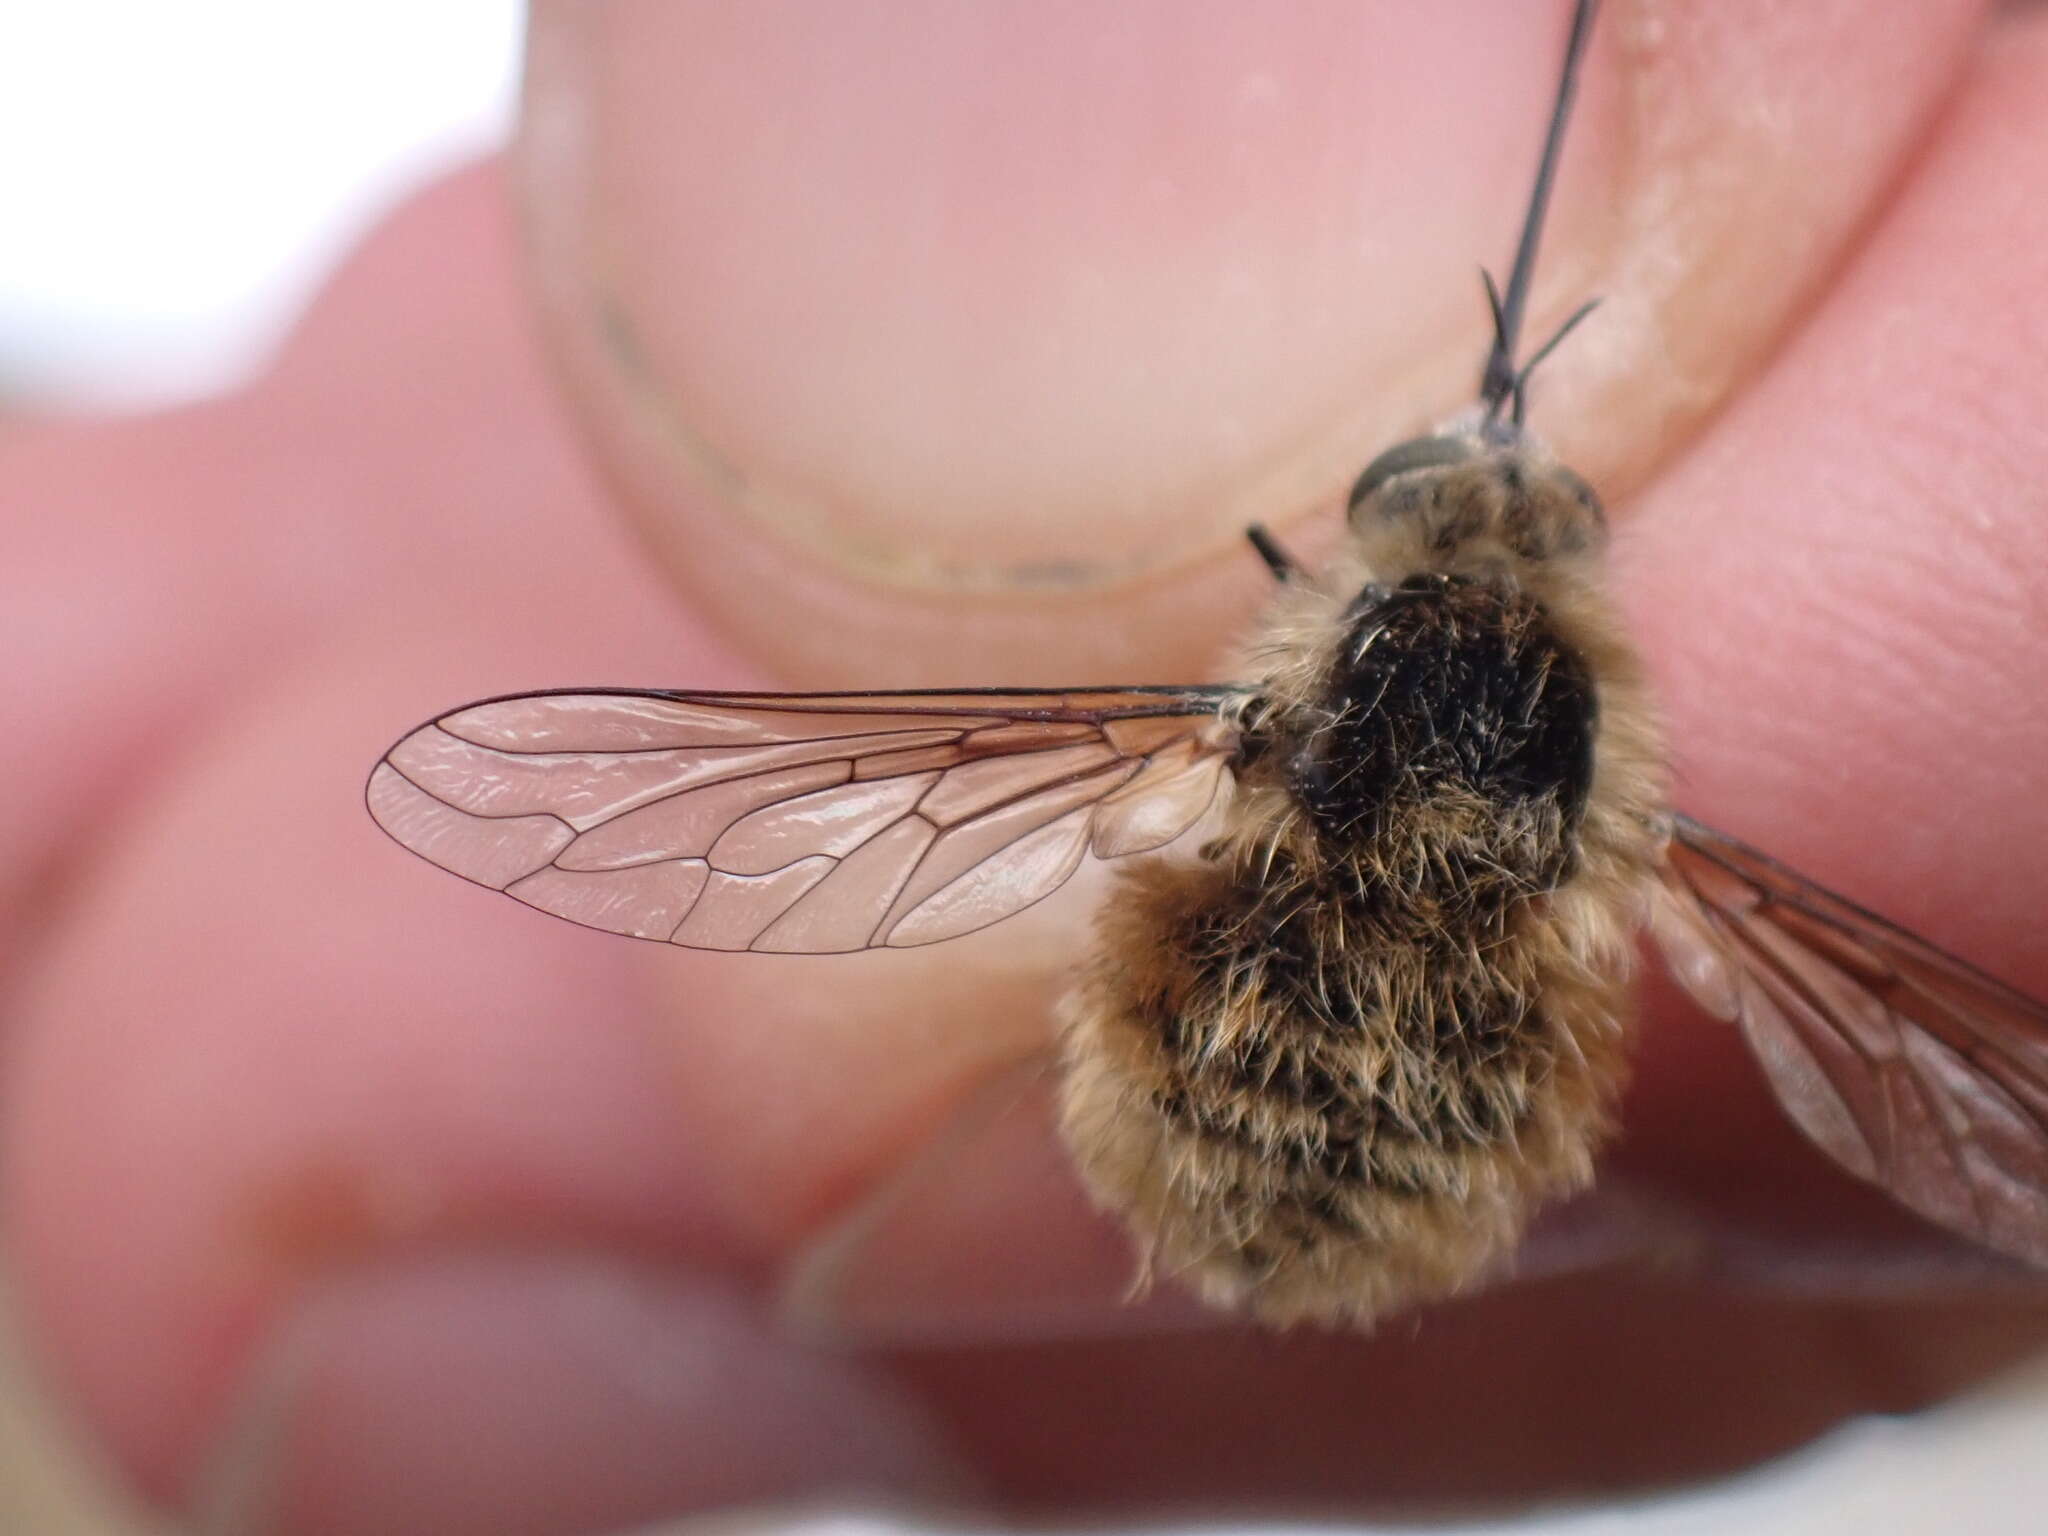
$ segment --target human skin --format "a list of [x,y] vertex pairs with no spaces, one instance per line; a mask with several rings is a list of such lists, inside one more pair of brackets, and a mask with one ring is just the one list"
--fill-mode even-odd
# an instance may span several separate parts
[[[1218,3],[1126,8],[1113,36],[1056,12],[963,92],[979,43],[910,8],[797,29],[674,4],[541,7],[527,130],[513,164],[434,187],[365,242],[260,381],[231,397],[140,421],[10,420],[0,434],[9,552],[0,565],[0,709],[17,750],[0,816],[0,947],[8,998],[0,1082],[0,1218],[17,1306],[58,1399],[152,1499],[293,1532],[557,1532],[848,1490],[1055,1511],[1485,1504],[1646,1486],[1743,1467],[1857,1413],[1936,1401],[2048,1338],[2039,1288],[1924,1230],[1822,1163],[1778,1118],[1736,1038],[1653,986],[1609,1195],[1544,1244],[1541,1273],[1360,1339],[1255,1336],[1162,1293],[1132,1307],[1115,1232],[1087,1214],[1033,1106],[1057,979],[1086,933],[1086,890],[974,938],[912,954],[793,960],[669,953],[556,924],[406,860],[362,816],[360,780],[387,741],[437,708],[511,689],[593,683],[755,688],[1206,678],[1264,579],[1235,531],[1252,514],[1311,551],[1335,528],[1329,502],[1371,450],[1461,403],[1482,337],[1473,266],[1503,257],[1544,103],[1562,7],[1259,9],[1259,32],[1201,44],[1249,12]],[[1683,805],[2039,994],[2048,839],[2046,657],[2048,252],[2048,15],[1944,0],[1889,12],[1755,5],[1607,8],[1538,301],[1608,300],[1538,380],[1533,421],[1611,502],[1617,584],[1664,692]],[[507,235],[508,189],[524,203],[530,255]],[[1224,67],[1256,44],[1264,84]]]

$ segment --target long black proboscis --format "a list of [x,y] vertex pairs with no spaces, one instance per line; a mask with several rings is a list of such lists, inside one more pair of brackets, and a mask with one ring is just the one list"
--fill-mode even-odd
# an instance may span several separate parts
[[1577,0],[1545,143],[1508,282],[1496,312],[1496,335],[1486,363],[1480,393],[1489,421],[1497,419],[1505,404],[1518,393],[1519,374],[1514,357],[1564,132],[1576,91],[1577,77],[1596,9],[1596,0]]

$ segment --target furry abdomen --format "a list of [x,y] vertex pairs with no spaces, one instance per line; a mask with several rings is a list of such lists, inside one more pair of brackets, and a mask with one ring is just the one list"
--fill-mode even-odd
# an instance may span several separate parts
[[[1209,1299],[1244,1305],[1268,1321],[1368,1321],[1390,1308],[1453,1291],[1513,1246],[1534,1201],[1584,1185],[1620,1079],[1620,983],[1577,967],[1552,926],[1532,921],[1482,960],[1452,938],[1361,949],[1340,903],[1287,907],[1299,894],[1236,878],[1228,866],[1178,867],[1156,860],[1131,870],[1105,916],[1100,957],[1071,1009],[1063,1124],[1086,1179],[1139,1235],[1148,1269],[1192,1281]],[[1293,934],[1275,947],[1274,927]]]
[[[1498,731],[1497,711],[1458,702],[1471,667],[1394,655],[1364,666],[1381,636],[1427,650],[1450,610],[1372,629],[1387,588],[1319,615],[1284,614],[1229,829],[1199,862],[1155,859],[1128,869],[1101,922],[1097,954],[1069,1004],[1063,1127],[1090,1189],[1134,1228],[1148,1267],[1269,1320],[1368,1323],[1390,1309],[1454,1291],[1509,1256],[1539,1202],[1586,1185],[1623,1079],[1628,935],[1654,843],[1655,751],[1633,664],[1598,612],[1556,620],[1538,599],[1511,586],[1491,588],[1532,627],[1503,652],[1489,633],[1480,649],[1557,670],[1557,686],[1586,690],[1582,752],[1546,705],[1520,738],[1451,742],[1447,730]],[[1383,737],[1368,762],[1344,757]],[[1389,747],[1427,747],[1388,764]]]

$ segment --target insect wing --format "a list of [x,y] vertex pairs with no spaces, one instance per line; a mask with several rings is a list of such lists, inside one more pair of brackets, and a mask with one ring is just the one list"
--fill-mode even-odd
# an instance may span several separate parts
[[394,745],[373,773],[366,793],[373,818],[399,843],[439,866],[568,920],[612,932],[706,949],[820,953],[923,944],[972,932],[1034,903],[1068,879],[1086,851],[1110,858],[1164,845],[1199,820],[1215,796],[1227,758],[1227,738],[1215,714],[1232,689],[1128,689],[751,695],[586,691],[529,694],[472,704],[421,726]]
[[1708,1011],[1739,1024],[1787,1113],[1830,1157],[1935,1222],[2028,1263],[2048,1266],[2048,1009],[1939,949],[1811,882],[1756,850],[1681,816],[1676,820],[1651,927],[1677,979]]

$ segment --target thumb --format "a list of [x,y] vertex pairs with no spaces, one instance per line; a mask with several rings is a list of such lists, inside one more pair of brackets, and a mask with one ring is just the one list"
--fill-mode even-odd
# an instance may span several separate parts
[[[1261,584],[1239,538],[1247,521],[1309,523],[1379,446],[1470,398],[1484,346],[1478,266],[1505,267],[1538,148],[1569,5],[1257,6],[1205,0],[1094,7],[619,4],[601,8],[544,0],[533,9],[522,177],[549,324],[587,428],[658,561],[748,651],[803,686],[1160,680],[1204,675]],[[1591,294],[1607,304],[1545,375],[1542,426],[1611,499],[1705,414],[1781,330],[1831,265],[1956,67],[1975,5],[1925,5],[1845,47],[1825,16],[1750,1],[1701,13],[1616,7],[1595,36],[1530,319],[1537,332]]]

